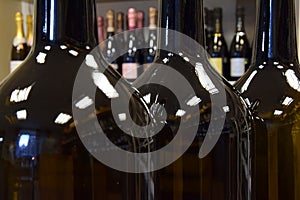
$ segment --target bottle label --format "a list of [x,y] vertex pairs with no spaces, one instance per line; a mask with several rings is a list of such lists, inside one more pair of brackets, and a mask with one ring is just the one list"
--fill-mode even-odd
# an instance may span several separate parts
[[245,72],[245,63],[246,59],[244,58],[231,58],[230,61],[230,76],[233,77],[241,77]]
[[138,76],[138,63],[123,63],[122,66],[122,74],[125,79],[136,79]]
[[23,61],[16,60],[12,60],[11,62],[10,60],[10,72],[13,72]]
[[214,68],[215,68],[218,73],[222,75],[223,74],[222,70],[223,66],[222,58],[211,58],[209,59],[211,64]]

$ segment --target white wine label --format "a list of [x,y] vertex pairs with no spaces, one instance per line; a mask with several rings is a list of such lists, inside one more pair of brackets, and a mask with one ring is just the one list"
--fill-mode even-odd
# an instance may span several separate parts
[[211,64],[216,70],[219,74],[223,75],[223,74],[222,70],[223,66],[222,58],[210,58],[209,60]]
[[116,70],[119,68],[117,64],[111,64],[112,67]]
[[10,72],[13,72],[23,61],[16,60],[12,60],[11,62],[10,60]]
[[230,61],[230,76],[233,77],[241,77],[245,72],[245,60],[246,62],[245,58],[231,58]]
[[122,66],[122,74],[125,79],[136,79],[138,76],[138,63],[123,63]]

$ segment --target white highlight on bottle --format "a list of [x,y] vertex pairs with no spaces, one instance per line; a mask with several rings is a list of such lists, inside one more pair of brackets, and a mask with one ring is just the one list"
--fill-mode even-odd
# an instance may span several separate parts
[[26,120],[27,118],[27,112],[24,108],[24,110],[17,111],[16,114],[18,120]]
[[175,116],[180,117],[184,116],[186,113],[187,112],[181,109],[180,109],[176,112]]
[[60,113],[56,118],[54,122],[57,124],[62,124],[62,125],[67,123],[72,117],[69,115],[64,113]]
[[115,98],[119,97],[119,94],[112,85],[104,74],[100,72],[93,72],[92,77],[94,81],[94,84],[109,98]]
[[74,56],[78,56],[79,53],[77,51],[73,50],[69,50],[69,53]]
[[196,106],[197,105],[202,101],[199,97],[195,96],[191,98],[187,103],[188,106]]
[[284,112],[280,110],[275,110],[274,113],[274,115],[278,115],[277,116],[282,114]]
[[38,56],[36,58],[37,63],[42,64],[44,64],[45,63],[47,54],[42,52],[39,52]]
[[291,104],[291,103],[295,100],[290,97],[286,97],[283,102],[282,105],[287,106]]
[[93,103],[93,101],[90,97],[86,96],[85,97],[76,103],[75,106],[80,109],[84,109],[92,105]]
[[33,85],[30,85],[30,86],[23,89],[16,89],[11,93],[10,102],[17,102],[15,103],[25,101],[29,98],[28,97]]

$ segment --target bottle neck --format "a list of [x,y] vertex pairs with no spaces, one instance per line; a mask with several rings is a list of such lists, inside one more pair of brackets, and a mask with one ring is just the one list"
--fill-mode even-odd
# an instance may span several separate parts
[[205,47],[204,36],[203,10],[203,4],[202,0],[161,0],[160,9],[161,13],[160,22],[160,26],[166,33],[160,33],[160,48],[169,49],[177,49],[173,46],[178,44],[178,39],[175,37],[168,37],[169,34],[166,32],[174,30],[182,33],[188,36],[199,43],[203,48]]
[[220,18],[216,18],[215,21],[214,29],[214,33],[222,33],[223,29],[222,31],[223,28],[222,27],[222,19]]
[[16,23],[16,37],[22,39],[20,38],[24,38],[24,35],[23,22],[22,20],[17,20]]
[[254,54],[253,58],[252,63],[256,64],[262,64],[259,62],[268,60],[287,61],[298,62],[297,55],[296,32],[295,13],[294,0],[258,0],[259,4],[258,11],[259,15],[257,19],[256,38],[254,45]]
[[54,44],[61,43],[73,45],[79,48],[86,48],[86,46],[93,48],[98,45],[97,32],[97,26],[96,9],[94,0],[36,0],[35,2],[36,10],[38,11],[35,16],[35,31],[36,29],[35,38],[35,42],[34,46],[39,46],[39,44],[47,43]]
[[244,16],[237,16],[236,21],[236,32],[245,32],[244,21]]

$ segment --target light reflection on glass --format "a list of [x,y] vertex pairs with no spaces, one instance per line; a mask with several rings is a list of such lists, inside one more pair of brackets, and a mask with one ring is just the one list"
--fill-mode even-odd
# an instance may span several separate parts
[[20,120],[26,120],[27,118],[27,112],[24,108],[24,110],[20,110],[16,112],[17,119]]
[[187,112],[181,109],[180,109],[176,112],[175,116],[180,117],[184,116],[186,113]]
[[104,74],[100,72],[93,72],[92,77],[95,85],[109,98],[115,98],[119,97],[119,94],[112,85]]
[[79,53],[77,51],[73,50],[69,50],[69,53],[74,56],[78,56]]
[[20,148],[24,148],[28,146],[30,135],[28,134],[23,134],[20,136],[19,143],[18,144]]
[[252,80],[255,76],[257,74],[257,70],[253,71],[245,83],[242,87],[241,89],[241,93],[243,93],[248,90],[249,84],[250,84]]
[[4,138],[2,137],[0,137],[0,142],[3,142],[4,140]]
[[229,106],[224,106],[223,108],[224,112],[229,113],[230,111],[230,110]]
[[280,110],[279,110],[275,110],[274,113],[274,115],[280,115],[284,112]]
[[29,98],[28,97],[30,92],[32,88],[33,84],[31,85],[30,86],[23,89],[16,89],[11,93],[10,102],[17,102],[15,103],[25,101]]
[[294,89],[299,92],[300,92],[300,82],[295,73],[294,70],[290,69],[288,69],[285,73],[286,78],[289,85]]
[[196,96],[195,96],[191,98],[187,103],[188,106],[195,106],[199,104],[202,100]]
[[150,103],[151,97],[151,93],[147,93],[149,94],[143,96],[143,100],[148,104]]
[[219,93],[219,91],[215,86],[208,75],[207,74],[203,67],[204,66],[200,63],[196,63],[195,70],[199,80],[202,86],[211,94],[215,94]]
[[60,113],[56,118],[54,122],[57,124],[62,124],[62,125],[67,123],[72,117],[69,115],[64,113]]
[[94,55],[86,55],[86,57],[85,61],[86,65],[94,69],[98,69],[99,66],[97,64],[93,56]]
[[286,97],[283,102],[282,105],[287,106],[291,104],[294,100],[294,99],[290,97]]
[[84,109],[88,107],[93,104],[93,101],[90,97],[86,96],[85,97],[76,103],[75,106],[80,109]]
[[47,46],[45,46],[44,49],[48,51],[51,50],[51,46],[49,45]]
[[127,118],[126,113],[121,113],[119,114],[118,115],[120,121],[125,121]]
[[67,49],[67,46],[63,45],[60,45],[60,48],[63,50]]
[[45,63],[47,54],[42,52],[39,52],[38,56],[36,58],[37,63],[42,64],[44,64]]

